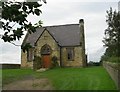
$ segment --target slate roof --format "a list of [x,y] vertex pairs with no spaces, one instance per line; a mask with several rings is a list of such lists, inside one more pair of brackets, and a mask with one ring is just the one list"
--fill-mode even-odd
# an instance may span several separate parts
[[39,28],[38,27],[36,32],[31,34],[27,34],[27,35],[23,43],[30,43],[33,47],[35,43],[41,35],[42,33],[45,29],[45,27],[48,31],[58,43],[60,46],[73,46],[80,45],[80,31],[79,24],[66,24],[68,25],[64,25],[52,26],[48,26]]

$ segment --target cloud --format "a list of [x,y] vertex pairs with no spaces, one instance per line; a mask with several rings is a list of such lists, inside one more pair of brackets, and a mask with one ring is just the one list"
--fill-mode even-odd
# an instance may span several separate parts
[[[113,0],[69,0],[69,2],[74,2],[78,3],[76,2],[87,2],[85,3],[94,2],[113,2]],[[56,1],[59,2],[68,2],[67,0],[58,0],[60,1]],[[51,3],[53,3],[57,0],[50,0]],[[118,2],[120,0],[114,0],[114,2]],[[47,2],[48,2],[48,1],[47,0]]]
[[[94,2],[89,1],[88,3],[86,0],[84,2],[80,0],[68,0],[70,1],[64,0],[49,0],[51,1],[47,1],[47,4],[43,4],[42,8],[41,6],[42,14],[40,17],[30,15],[27,19],[33,23],[33,24],[39,21],[40,20],[42,20],[44,24],[43,25],[43,26],[47,26],[47,25],[51,26],[53,25],[70,24],[79,23],[79,19],[84,19],[85,23],[85,28],[86,46],[86,53],[88,53],[88,56],[89,60],[97,61],[99,60],[101,55],[100,53],[102,53],[105,51],[101,49],[103,45],[102,41],[104,34],[104,30],[105,30],[107,26],[105,21],[106,19],[106,10],[109,10],[110,7],[113,7],[113,9],[117,9],[117,2],[110,2],[112,1],[107,2],[106,0],[100,1],[102,0],[97,0],[100,2],[95,2],[92,0]],[[3,49],[1,50],[0,48],[0,60],[1,60],[2,57],[2,60],[1,62],[19,63],[18,62],[20,63],[20,55],[21,49],[18,47],[16,47],[11,44],[2,42],[2,44],[0,44],[0,47]],[[19,41],[15,43],[20,44],[22,44],[21,43],[23,39],[19,42]]]
[[7,54],[9,53],[0,55],[0,58],[2,58],[0,61],[0,63],[9,63],[7,64],[13,63],[20,64],[21,63],[20,59],[21,61],[20,57],[20,53],[17,52],[12,54],[11,53]]
[[88,54],[88,60],[90,61],[99,62],[101,57],[104,53],[105,52],[105,48],[103,47],[99,47],[101,48],[97,48],[99,49],[93,53]]
[[[21,47],[19,46],[14,46],[13,44],[9,43],[6,42],[6,43],[1,40],[0,41],[1,44],[0,45],[1,50],[0,48],[0,63],[20,63],[21,61],[21,53],[20,50],[21,52]],[[16,43],[16,44],[20,44],[20,41],[19,41],[17,42]]]

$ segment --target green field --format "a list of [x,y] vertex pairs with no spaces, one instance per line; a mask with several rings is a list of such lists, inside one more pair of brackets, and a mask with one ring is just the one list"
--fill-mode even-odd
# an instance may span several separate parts
[[3,85],[10,83],[14,81],[15,81],[27,78],[28,77],[32,76],[37,73],[30,69],[3,69],[2,72],[2,81]]
[[113,81],[110,77],[106,71],[103,67],[90,67],[88,68],[61,68],[51,69],[41,73],[40,72],[36,72],[29,69],[7,69],[3,70],[3,83],[4,85],[10,83],[10,82],[23,79],[28,78],[31,76],[37,78],[48,78],[52,84],[55,89],[60,90],[116,90],[116,87]]
[[2,70],[0,68],[0,91],[2,88]]

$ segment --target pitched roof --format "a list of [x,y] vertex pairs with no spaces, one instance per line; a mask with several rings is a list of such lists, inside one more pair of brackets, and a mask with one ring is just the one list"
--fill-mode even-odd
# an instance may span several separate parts
[[28,34],[24,42],[25,43],[30,43],[33,47],[34,45],[37,40],[41,35],[44,30],[47,29],[48,31],[58,43],[60,46],[73,46],[80,45],[80,31],[79,24],[67,24],[69,25],[64,25],[52,26],[48,26],[35,29],[38,30],[34,33],[30,34]]

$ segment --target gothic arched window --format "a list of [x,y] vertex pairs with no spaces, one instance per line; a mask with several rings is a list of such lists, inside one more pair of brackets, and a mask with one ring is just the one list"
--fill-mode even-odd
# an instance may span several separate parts
[[42,55],[46,54],[50,54],[51,52],[51,47],[49,45],[45,44],[41,49],[41,53]]

